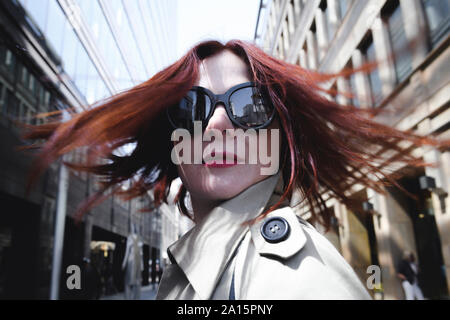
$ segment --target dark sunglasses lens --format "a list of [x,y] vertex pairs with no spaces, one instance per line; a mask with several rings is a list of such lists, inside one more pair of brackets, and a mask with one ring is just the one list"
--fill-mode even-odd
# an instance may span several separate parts
[[256,87],[247,87],[235,91],[229,98],[231,112],[235,120],[242,125],[248,127],[257,127],[266,124],[270,119],[273,113],[273,107],[271,103],[267,103]]
[[178,104],[174,106],[169,109],[169,116],[174,125],[178,128],[182,128],[190,130],[193,130],[194,125],[194,121],[204,121],[209,114],[211,109],[211,101],[209,96],[199,91],[191,90]]

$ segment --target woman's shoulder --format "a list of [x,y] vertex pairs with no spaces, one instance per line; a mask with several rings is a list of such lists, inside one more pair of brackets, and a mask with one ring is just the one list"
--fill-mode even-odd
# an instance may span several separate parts
[[288,259],[303,250],[305,246],[314,247],[318,253],[341,256],[334,246],[323,235],[317,231],[315,227],[301,217],[297,215],[293,208],[289,206],[285,206],[271,212],[263,219],[250,227],[251,235],[254,244],[261,256],[274,256],[279,258]]
[[270,213],[261,221],[250,228],[252,240],[259,257],[267,261],[263,264],[274,273],[277,269],[280,275],[285,274],[289,281],[294,281],[297,276],[305,284],[305,279],[310,279],[309,281],[314,283],[311,288],[322,288],[326,287],[329,291],[327,297],[341,297],[361,299],[365,299],[370,297],[355,272],[329,240],[319,232],[309,223],[297,215],[292,207],[286,206]]

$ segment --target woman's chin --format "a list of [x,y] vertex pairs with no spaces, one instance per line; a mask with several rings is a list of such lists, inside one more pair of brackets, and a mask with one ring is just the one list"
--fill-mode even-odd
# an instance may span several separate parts
[[226,200],[232,198],[240,193],[252,185],[261,180],[261,177],[253,177],[250,175],[226,175],[222,176],[219,174],[217,175],[209,175],[205,181],[202,187],[202,192],[210,198],[220,200]]
[[226,200],[234,197],[252,185],[268,177],[261,175],[260,171],[261,167],[257,165],[238,165],[225,167],[209,167],[196,165],[194,166],[185,165],[180,172],[183,176],[182,180],[186,182],[188,190],[200,198],[215,200]]

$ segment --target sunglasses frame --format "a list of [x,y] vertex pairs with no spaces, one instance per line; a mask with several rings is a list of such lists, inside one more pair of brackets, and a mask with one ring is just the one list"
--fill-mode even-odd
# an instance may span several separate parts
[[[211,118],[218,103],[222,103],[224,106],[227,113],[228,117],[233,124],[237,127],[244,129],[262,129],[268,127],[271,123],[276,113],[276,109],[273,105],[273,111],[268,120],[264,124],[257,126],[246,126],[241,124],[235,120],[231,111],[230,100],[232,94],[241,89],[249,87],[253,87],[257,88],[259,92],[262,96],[264,104],[268,103],[272,104],[270,100],[264,92],[258,86],[256,82],[246,82],[234,86],[229,89],[223,94],[215,94],[210,90],[201,86],[193,86],[189,91],[201,92],[205,94],[210,98],[211,102],[211,109],[205,119],[200,121],[204,122],[203,123],[203,130],[205,129]],[[170,116],[169,112],[169,108],[166,108],[167,117],[170,123],[174,128],[178,128],[173,122]]]

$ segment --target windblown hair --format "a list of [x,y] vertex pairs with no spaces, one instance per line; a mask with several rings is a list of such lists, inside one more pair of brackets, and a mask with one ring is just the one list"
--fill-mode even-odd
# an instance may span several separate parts
[[[284,147],[281,151],[281,168],[285,183],[284,194],[276,204],[261,214],[261,218],[276,208],[297,189],[308,203],[313,217],[328,228],[332,215],[325,205],[325,193],[351,208],[357,204],[344,192],[356,183],[385,194],[383,185],[394,185],[402,189],[396,182],[396,176],[382,171],[380,164],[389,165],[395,162],[417,167],[431,165],[414,156],[411,148],[403,149],[397,144],[403,141],[409,141],[413,147],[450,145],[449,141],[439,141],[433,137],[424,137],[409,131],[401,131],[372,120],[374,115],[371,110],[358,108],[350,105],[340,105],[325,98],[321,92],[327,92],[319,84],[359,70],[345,71],[340,74],[319,74],[272,57],[253,44],[233,39],[225,44],[215,41],[202,42],[192,48],[180,59],[155,75],[147,81],[127,91],[118,94],[81,113],[74,114],[70,120],[63,122],[59,120],[38,126],[30,126],[25,139],[45,139],[39,149],[30,178],[31,183],[53,162],[65,154],[77,148],[86,147],[89,155],[87,163],[66,163],[71,169],[92,173],[100,178],[101,188],[81,204],[76,215],[78,217],[106,198],[106,191],[112,189],[107,195],[116,194],[128,199],[140,196],[153,189],[156,205],[166,202],[172,180],[178,177],[177,169],[170,159],[171,147],[170,137],[172,130],[163,111],[180,100],[195,83],[199,76],[199,68],[202,60],[227,49],[239,56],[248,66],[252,80],[265,87],[278,113],[282,130]],[[127,143],[136,143],[135,149],[128,155],[120,156],[113,151]],[[384,159],[378,150],[398,152],[392,159]],[[177,202],[182,204],[187,190],[181,188]],[[131,181],[131,187],[124,191],[119,187],[126,181]],[[97,159],[107,159],[106,163],[99,164]]]

